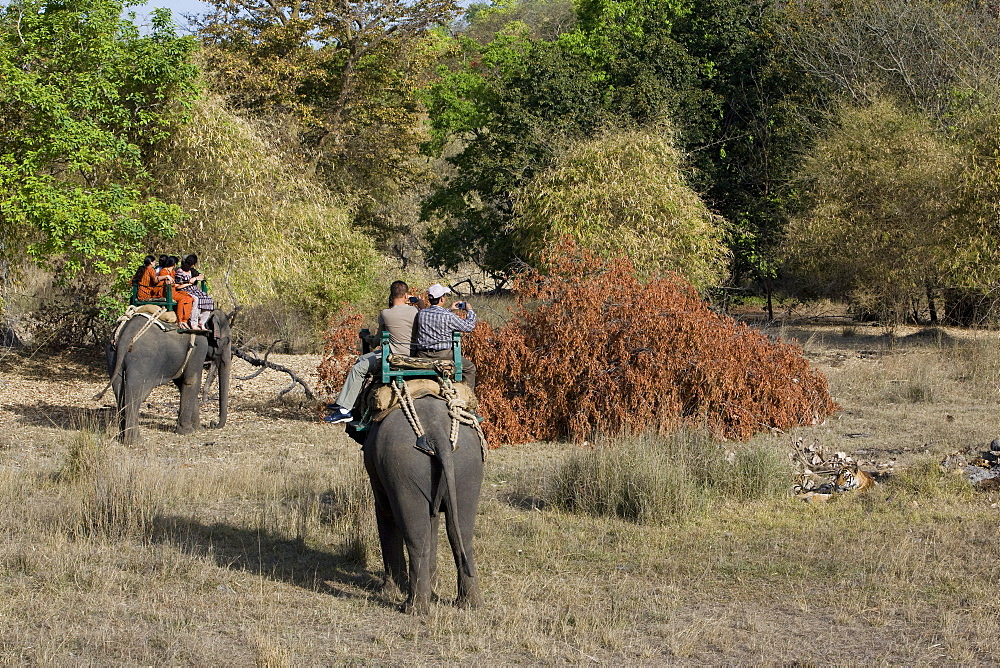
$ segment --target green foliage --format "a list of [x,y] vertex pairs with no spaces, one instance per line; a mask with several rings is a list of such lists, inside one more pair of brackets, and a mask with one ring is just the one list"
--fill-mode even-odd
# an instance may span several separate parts
[[579,143],[557,157],[553,166],[540,174],[519,193],[517,227],[525,236],[524,251],[536,266],[550,243],[570,234],[582,245],[606,256],[625,254],[643,276],[651,276],[667,271],[677,272],[701,289],[719,284],[727,274],[728,252],[722,242],[722,220],[710,212],[695,192],[687,185],[682,169],[681,157],[673,145],[673,135],[668,129],[611,133]]
[[0,222],[0,254],[12,259],[24,250],[37,261],[57,265],[70,274],[84,267],[105,273],[142,252],[142,242],[151,234],[169,235],[182,217],[178,207],[149,196],[148,154],[185,116],[184,108],[194,96],[195,69],[190,60],[194,40],[176,36],[168,11],[154,11],[152,33],[141,37],[135,24],[121,18],[123,3],[119,0],[76,0],[69,2],[18,0],[0,9]]
[[427,149],[438,153],[456,141],[459,151],[447,158],[457,171],[424,204],[423,215],[438,224],[429,235],[429,263],[448,271],[469,260],[497,276],[507,273],[516,253],[510,234],[514,212],[513,193],[550,163],[558,146],[592,134],[608,122],[607,93],[586,59],[554,43],[531,40],[523,26],[514,25],[501,32],[491,43],[482,48],[470,40],[463,41],[464,61],[456,70],[443,72],[441,81],[432,86],[427,97],[432,137]]
[[435,29],[448,21],[455,11],[454,0],[315,2],[296,2],[244,7],[234,13],[231,3],[219,0],[200,29],[206,48],[206,68],[214,89],[224,96],[228,105],[270,125],[287,151],[286,159],[303,163],[329,189],[339,195],[356,194],[354,222],[386,246],[401,229],[400,212],[390,204],[405,199],[430,178],[426,165],[417,158],[419,143],[424,140],[417,94],[429,73],[430,61],[439,56],[442,38]]
[[482,44],[490,42],[496,34],[511,23],[520,23],[528,27],[533,38],[538,39],[552,40],[573,28],[577,21],[572,0],[502,0],[491,4],[475,3],[469,5],[464,18],[466,22],[464,34]]
[[577,3],[578,25],[546,43],[524,24],[510,23],[497,32],[476,32],[477,22],[492,16],[515,16],[509,4],[475,12],[469,34],[494,36],[487,45],[465,42],[463,55],[432,91],[429,106],[434,138],[430,149],[459,151],[448,158],[457,171],[427,202],[423,214],[439,222],[431,238],[431,261],[447,269],[470,257],[492,272],[503,272],[517,254],[509,234],[517,227],[510,194],[525,187],[537,174],[549,168],[560,149],[607,128],[656,128],[666,120],[676,129],[676,144],[696,168],[692,187],[707,194],[707,203],[730,221],[729,246],[736,252],[737,270],[773,276],[773,248],[784,222],[784,183],[796,152],[806,134],[790,108],[803,83],[799,72],[786,64],[785,52],[775,48],[774,15],[763,3],[717,0],[696,3],[673,0],[590,0]]
[[978,237],[967,225],[957,187],[963,172],[963,160],[958,147],[935,131],[923,115],[902,109],[889,98],[881,98],[866,106],[841,105],[837,124],[818,143],[803,165],[801,182],[806,209],[789,226],[787,252],[791,266],[802,281],[811,280],[816,290],[831,296],[850,295],[864,307],[883,316],[899,318],[909,306],[910,300],[923,294],[928,287],[950,282],[962,268],[951,264],[956,252]]

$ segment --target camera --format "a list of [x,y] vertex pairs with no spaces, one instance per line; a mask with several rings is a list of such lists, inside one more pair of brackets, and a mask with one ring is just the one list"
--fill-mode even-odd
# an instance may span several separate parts
[[412,296],[407,300],[412,304],[418,304],[419,302],[420,301],[418,297]]
[[467,303],[465,302],[460,302],[456,304],[456,308],[462,310],[467,310]]

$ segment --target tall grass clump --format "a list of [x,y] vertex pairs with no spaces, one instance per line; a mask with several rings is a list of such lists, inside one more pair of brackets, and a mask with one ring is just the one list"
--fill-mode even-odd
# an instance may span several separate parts
[[66,522],[68,531],[74,535],[116,541],[147,542],[153,538],[156,523],[163,514],[166,477],[161,470],[150,466],[148,462],[138,461],[122,452],[114,452],[106,436],[83,430],[75,436],[68,449],[64,465],[56,478],[67,486],[64,497],[68,502]]
[[974,388],[981,388],[984,399],[995,401],[1000,393],[1000,347],[994,339],[984,339],[959,344],[947,348],[945,357],[951,377]]
[[332,481],[329,489],[322,497],[324,504],[323,521],[329,524],[330,531],[339,538],[343,556],[350,561],[364,567],[368,565],[370,558],[378,552],[377,537],[373,511],[374,501],[369,481],[360,459],[355,465],[341,469],[336,479]]
[[745,500],[782,495],[787,488],[790,472],[787,458],[775,449],[762,445],[743,445],[733,454],[726,456],[718,442],[705,433],[685,430],[667,437],[650,433],[613,439],[604,438],[592,447],[573,454],[560,466],[551,480],[547,494],[549,502],[568,511],[621,518],[644,524],[660,524],[672,520],[683,520],[700,514],[714,501]]
[[965,476],[951,474],[945,471],[938,457],[927,455],[917,459],[909,466],[899,471],[891,480],[893,488],[910,494],[922,500],[941,500],[949,498],[970,498],[973,493],[973,487]]
[[287,471],[273,473],[274,479],[261,490],[255,514],[249,529],[274,541],[336,547],[340,557],[364,567],[376,549],[376,531],[372,509],[374,505],[369,483],[359,456],[355,460],[346,461],[321,474],[315,471]]

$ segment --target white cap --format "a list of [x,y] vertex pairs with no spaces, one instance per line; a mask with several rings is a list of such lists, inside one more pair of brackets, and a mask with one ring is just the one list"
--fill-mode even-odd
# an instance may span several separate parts
[[431,298],[437,299],[448,293],[452,291],[450,289],[438,283],[435,283],[429,287],[427,291]]

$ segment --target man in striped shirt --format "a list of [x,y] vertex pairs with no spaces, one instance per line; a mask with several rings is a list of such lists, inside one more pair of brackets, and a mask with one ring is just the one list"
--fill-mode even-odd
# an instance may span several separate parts
[[[430,306],[419,311],[416,321],[417,354],[421,357],[433,359],[453,359],[452,344],[452,332],[472,332],[476,323],[476,314],[468,302],[454,302],[448,310],[440,304],[445,294],[451,293],[450,289],[436,283],[428,288],[427,295]],[[463,381],[474,391],[476,374],[476,368],[463,354],[462,361]],[[453,311],[461,309],[467,312],[467,318],[461,318]]]

